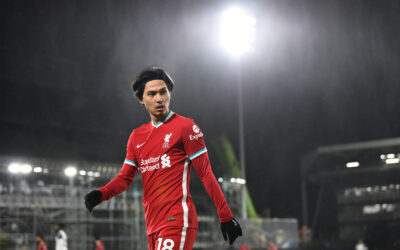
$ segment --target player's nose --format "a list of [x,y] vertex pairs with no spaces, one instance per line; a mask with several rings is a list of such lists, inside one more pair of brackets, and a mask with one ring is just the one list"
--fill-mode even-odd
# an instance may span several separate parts
[[161,95],[159,94],[157,94],[156,97],[156,102],[158,103],[162,103],[163,101],[163,99]]

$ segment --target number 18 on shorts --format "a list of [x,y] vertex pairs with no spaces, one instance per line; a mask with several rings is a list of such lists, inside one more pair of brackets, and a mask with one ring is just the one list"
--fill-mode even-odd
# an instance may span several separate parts
[[197,228],[164,228],[158,232],[148,235],[148,244],[149,250],[191,250],[194,244],[197,232]]

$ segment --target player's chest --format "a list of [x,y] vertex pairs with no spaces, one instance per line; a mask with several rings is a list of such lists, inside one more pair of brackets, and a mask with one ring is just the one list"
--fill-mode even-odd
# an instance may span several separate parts
[[140,135],[135,138],[136,144],[136,151],[138,151],[145,154],[150,153],[155,153],[164,152],[176,147],[178,147],[182,144],[182,140],[180,131],[170,126],[165,128],[155,128]]
[[167,128],[160,129],[160,128],[149,131],[149,133],[141,135],[136,138],[136,145],[134,145],[139,165],[142,166],[148,165],[152,163],[161,162],[166,159],[171,160],[185,155],[183,148],[182,137],[181,133],[177,129]]

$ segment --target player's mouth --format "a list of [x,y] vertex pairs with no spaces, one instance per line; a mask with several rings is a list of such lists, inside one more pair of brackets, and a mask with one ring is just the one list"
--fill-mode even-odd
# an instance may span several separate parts
[[156,106],[156,111],[162,111],[166,108],[165,107],[164,105],[158,105],[160,106]]

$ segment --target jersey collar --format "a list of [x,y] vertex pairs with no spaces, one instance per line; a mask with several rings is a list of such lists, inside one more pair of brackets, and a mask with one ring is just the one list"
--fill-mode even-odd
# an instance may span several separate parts
[[157,123],[157,124],[152,121],[151,122],[154,127],[157,128],[159,127],[170,119],[174,113],[171,109],[169,112],[163,120]]

